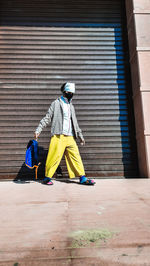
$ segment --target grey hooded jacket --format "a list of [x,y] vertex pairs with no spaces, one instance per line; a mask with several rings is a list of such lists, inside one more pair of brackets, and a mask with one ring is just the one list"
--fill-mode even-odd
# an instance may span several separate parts
[[[44,127],[51,123],[51,136],[55,135],[56,134],[61,135],[63,131],[63,109],[62,102],[59,97],[54,101],[51,104],[45,116],[40,122],[38,126],[35,131],[35,133],[41,133]],[[82,140],[84,140],[81,129],[79,127],[76,116],[74,107],[72,103],[70,103],[71,114],[71,118],[73,130],[74,135],[75,139],[79,137]]]

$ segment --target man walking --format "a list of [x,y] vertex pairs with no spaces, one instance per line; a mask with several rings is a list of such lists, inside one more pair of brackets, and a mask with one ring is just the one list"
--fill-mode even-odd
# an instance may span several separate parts
[[46,115],[40,122],[38,126],[35,131],[35,136],[37,140],[44,127],[51,123],[51,139],[48,153],[46,162],[45,173],[45,177],[42,183],[49,185],[53,185],[52,178],[64,154],[69,175],[70,179],[71,178],[79,177],[80,184],[91,185],[95,184],[94,180],[86,178],[84,168],[78,147],[76,143],[75,139],[80,138],[80,145],[85,145],[85,141],[83,137],[81,129],[79,127],[76,116],[74,107],[72,103],[72,98],[75,92],[75,83],[67,83],[63,84],[61,88],[62,96],[53,101],[50,106]]

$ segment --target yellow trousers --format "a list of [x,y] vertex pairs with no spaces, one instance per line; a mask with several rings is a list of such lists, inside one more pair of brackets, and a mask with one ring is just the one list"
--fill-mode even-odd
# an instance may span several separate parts
[[78,177],[84,175],[85,175],[84,167],[81,159],[78,147],[75,140],[73,136],[59,135],[56,135],[52,136],[47,157],[46,163],[45,176],[48,177],[52,178],[56,170],[57,169],[64,154],[68,171],[70,179],[71,178]]

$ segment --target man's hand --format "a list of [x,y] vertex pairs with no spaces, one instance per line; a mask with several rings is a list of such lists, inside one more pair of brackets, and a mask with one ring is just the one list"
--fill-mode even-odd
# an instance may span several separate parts
[[34,136],[36,140],[37,140],[40,135],[40,133],[35,133]]
[[80,143],[80,145],[84,146],[85,144],[85,140],[81,140]]

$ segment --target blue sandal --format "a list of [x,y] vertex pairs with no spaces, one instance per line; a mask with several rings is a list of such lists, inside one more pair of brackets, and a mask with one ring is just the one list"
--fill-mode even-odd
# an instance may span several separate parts
[[42,182],[43,184],[48,185],[53,185],[53,183],[51,179],[52,178],[46,177],[45,177]]
[[96,183],[93,179],[89,179],[84,176],[83,176],[81,177],[80,178],[80,184],[87,185],[94,185]]

